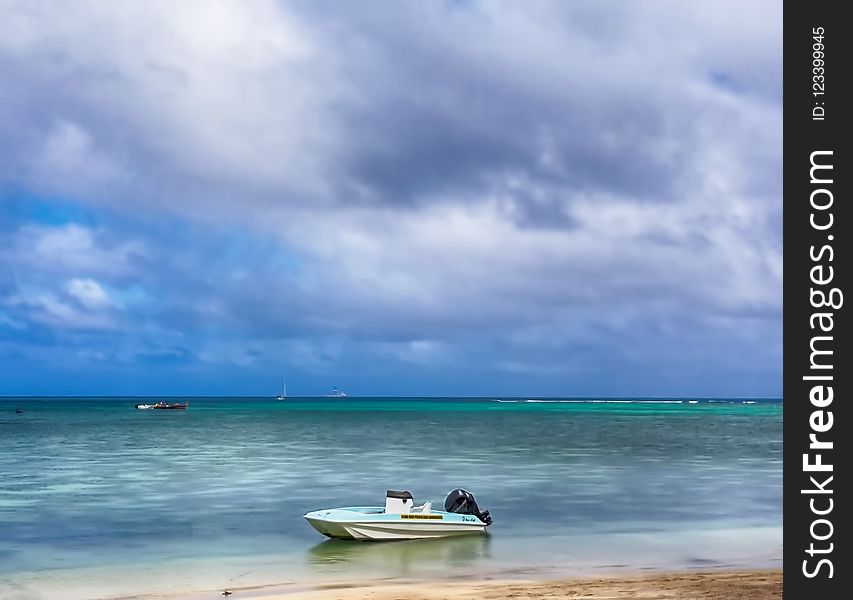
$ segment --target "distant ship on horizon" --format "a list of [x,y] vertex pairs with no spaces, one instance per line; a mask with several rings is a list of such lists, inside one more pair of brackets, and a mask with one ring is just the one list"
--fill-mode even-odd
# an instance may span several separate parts
[[335,386],[331,392],[327,394],[327,397],[346,397],[347,395],[346,393],[340,390],[336,387]]

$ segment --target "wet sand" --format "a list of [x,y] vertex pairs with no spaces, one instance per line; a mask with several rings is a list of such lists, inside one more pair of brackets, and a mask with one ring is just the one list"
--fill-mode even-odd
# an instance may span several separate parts
[[330,585],[302,591],[286,590],[276,586],[233,589],[229,599],[260,598],[267,600],[450,600],[555,600],[560,599],[583,600],[626,599],[659,600],[756,600],[777,599],[782,597],[782,570],[756,570],[735,572],[715,571],[658,573],[605,577],[578,578],[550,581],[478,581],[387,583],[379,581]]

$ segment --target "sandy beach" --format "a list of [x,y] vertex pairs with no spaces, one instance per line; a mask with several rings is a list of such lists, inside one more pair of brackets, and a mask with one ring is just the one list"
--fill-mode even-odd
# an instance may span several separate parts
[[625,599],[662,600],[718,599],[723,600],[762,600],[782,597],[782,570],[774,569],[730,572],[718,571],[654,573],[617,576],[578,578],[549,581],[440,581],[401,583],[376,581],[322,586],[309,590],[296,591],[275,586],[231,589],[230,599],[249,598],[272,600],[498,600],[508,599],[519,600],[533,599],[552,600],[562,599],[583,600]]

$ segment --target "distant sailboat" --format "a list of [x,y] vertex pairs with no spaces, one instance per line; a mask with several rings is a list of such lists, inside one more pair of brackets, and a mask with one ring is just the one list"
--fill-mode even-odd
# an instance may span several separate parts
[[281,381],[281,391],[279,395],[278,395],[276,399],[279,400],[285,400],[286,398],[286,391],[285,380],[284,376],[282,376]]

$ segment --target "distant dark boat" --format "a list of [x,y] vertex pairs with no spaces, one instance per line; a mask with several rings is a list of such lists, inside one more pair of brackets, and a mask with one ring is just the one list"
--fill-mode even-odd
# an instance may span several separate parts
[[21,414],[23,413],[23,409],[19,408],[16,408],[15,410],[16,414]]
[[138,409],[188,409],[188,401],[183,403],[167,403],[163,401],[160,401],[156,403],[144,403],[136,404],[134,408]]

